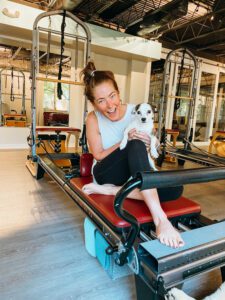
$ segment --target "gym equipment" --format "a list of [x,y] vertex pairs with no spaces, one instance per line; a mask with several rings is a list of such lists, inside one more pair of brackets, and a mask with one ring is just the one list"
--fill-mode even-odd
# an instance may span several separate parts
[[[161,143],[161,153],[157,161],[158,166],[161,166],[164,160],[168,161],[168,157],[173,161],[177,160],[179,165],[184,165],[186,159],[187,160],[199,164],[209,166],[225,166],[225,160],[221,154],[219,158],[211,152],[212,146],[215,141],[213,140],[210,145],[209,152],[200,149],[192,143],[194,128],[194,112],[196,100],[196,96],[198,72],[198,63],[195,57],[188,49],[181,48],[176,50],[172,50],[167,56],[164,66],[164,70],[162,84],[162,93],[160,101],[159,117],[158,136]],[[184,145],[178,148],[174,143],[172,145],[167,139],[168,129],[166,129],[165,124],[168,102],[174,99],[174,111],[176,112],[180,105],[180,100],[184,99],[189,101],[188,114],[185,126],[185,133],[182,139]],[[171,84],[169,79],[170,75],[170,69],[172,68],[172,64],[178,64],[181,66],[179,79],[175,94],[176,95],[169,95],[169,85]],[[189,67],[192,76],[189,80],[188,96],[181,95],[180,88],[181,81],[185,66]],[[223,145],[220,145],[221,152],[223,152]]]
[[[185,136],[185,140],[192,140],[191,133],[193,125],[194,111],[196,100],[197,81],[198,75],[198,64],[196,59],[192,52],[185,48],[180,48],[175,50],[170,51],[167,56],[165,61],[164,68],[162,83],[162,89],[160,102],[159,115],[159,121],[158,134],[159,140],[161,140],[161,136],[165,130],[165,125],[167,108],[169,99],[175,99],[175,111],[179,108],[181,99],[189,100],[190,104],[189,105],[187,120]],[[179,80],[178,85],[176,89],[175,95],[168,95],[169,91],[169,86],[170,70],[173,63],[182,65],[181,66]],[[192,71],[188,91],[188,95],[181,95],[180,91],[180,87],[184,66],[188,66]],[[188,146],[188,145],[185,141],[184,146],[185,150]]]
[[[175,200],[162,203],[162,207],[173,224],[181,233],[186,243],[185,248],[173,249],[159,243],[155,238],[153,221],[148,209],[144,202],[126,198],[129,193],[136,188],[143,189],[169,187],[184,184],[190,184],[225,179],[225,167],[214,167],[141,173],[126,183],[118,193],[116,197],[112,196],[95,194],[87,195],[82,191],[82,187],[92,181],[90,174],[90,168],[92,161],[89,154],[81,155],[81,163],[80,174],[75,174],[73,178],[67,178],[64,171],[58,168],[53,162],[56,156],[49,157],[41,153],[38,164],[37,179],[41,179],[46,171],[62,188],[65,192],[86,214],[107,242],[103,252],[106,256],[104,261],[113,260],[114,265],[129,266],[136,278],[137,299],[163,299],[170,288],[181,284],[190,278],[217,268],[221,268],[222,278],[224,282],[225,250],[225,235],[224,228],[225,222],[217,223],[202,216],[200,206],[193,201],[184,197]],[[161,253],[161,256],[155,256],[155,253]],[[107,270],[109,266],[104,265]]]
[[[163,209],[175,227],[182,232],[186,241],[186,246],[175,250],[160,244],[155,238],[153,220],[148,208],[144,202],[126,198],[129,193],[136,188],[143,189],[169,187],[186,184],[191,184],[216,180],[225,179],[225,166],[219,162],[214,162],[217,166],[182,170],[139,173],[122,187],[116,196],[100,195],[96,194],[86,195],[81,188],[86,184],[92,182],[91,170],[93,158],[87,151],[85,128],[84,124],[82,139],[82,147],[83,153],[79,158],[76,170],[70,174],[63,168],[59,168],[55,161],[59,159],[73,160],[74,154],[70,153],[35,153],[36,148],[35,99],[34,95],[36,76],[34,67],[32,79],[32,116],[32,124],[31,139],[32,154],[29,159],[37,163],[36,179],[41,179],[46,172],[85,213],[91,221],[92,225],[88,224],[89,230],[86,229],[86,240],[92,234],[90,240],[99,247],[85,242],[90,254],[97,257],[102,266],[112,275],[115,270],[128,268],[134,273],[138,300],[157,299],[162,300],[170,288],[179,284],[192,277],[216,268],[221,268],[222,279],[225,280],[225,254],[224,229],[220,235],[213,234],[213,238],[209,238],[208,231],[216,233],[219,228],[224,227],[224,222],[217,223],[202,216],[200,206],[193,201],[184,197],[162,203]],[[193,231],[194,241],[189,234],[189,230]],[[86,26],[79,21],[79,25]]]
[[213,153],[213,149],[215,151],[217,155],[221,157],[225,157],[225,131],[216,131],[212,137],[211,140],[209,147],[209,153]]
[[[0,70],[0,122],[0,126],[4,125],[7,126],[17,126],[22,127],[26,126],[26,120],[25,99],[25,74],[21,71],[17,70],[17,72],[12,68],[5,68]],[[3,95],[7,95],[10,96],[10,101],[15,101],[16,98],[22,98],[22,106],[21,111],[17,114],[16,112],[16,116],[14,113],[3,114],[2,109],[3,99]],[[2,90],[2,81],[3,75],[5,78],[5,89],[7,89],[8,77],[11,79],[10,89],[10,93],[4,92]],[[14,79],[17,78],[18,80],[18,91],[20,88],[20,79],[22,79],[22,93],[15,93],[14,90]],[[19,73],[18,74],[14,74],[15,72]],[[16,122],[12,122],[13,119]],[[10,70],[10,75],[9,73]],[[21,121],[23,122],[18,122]]]
[[[67,11],[59,10],[40,14],[36,19],[33,26],[32,62],[32,68],[31,73],[32,85],[31,104],[32,120],[30,134],[28,141],[31,151],[30,155],[28,155],[28,160],[26,164],[34,176],[37,176],[36,172],[37,168],[37,163],[39,159],[39,153],[44,152],[40,149],[40,145],[48,153],[54,153],[62,156],[65,149],[64,145],[69,146],[69,138],[74,134],[76,142],[75,145],[76,151],[78,147],[78,134],[80,133],[80,129],[68,127],[36,127],[36,95],[37,81],[45,81],[56,82],[57,84],[65,83],[75,85],[83,85],[82,82],[64,79],[62,79],[62,57],[64,49],[64,37],[67,37],[71,39],[75,39],[75,47],[76,45],[75,53],[78,53],[78,46],[80,47],[80,43],[84,51],[84,57],[83,66],[85,66],[90,57],[90,32],[87,26],[71,13]],[[47,37],[48,43],[47,48],[50,49],[51,37],[56,35],[61,36],[61,45],[60,62],[58,79],[49,77],[44,77],[38,76],[39,66],[39,32],[47,33]],[[55,17],[62,16],[63,39],[62,36],[62,32],[55,30],[49,25],[48,28],[40,27],[39,22],[46,18],[52,18]],[[77,32],[76,34],[65,32],[65,25],[68,20],[73,23],[76,28]],[[66,144],[64,139],[60,134],[63,132],[68,133],[68,138]],[[39,134],[48,131],[54,131],[56,135]],[[66,169],[68,167],[68,163],[64,161]],[[71,164],[73,166],[74,157],[72,157]],[[58,91],[61,94],[59,84]],[[81,32],[78,36],[79,28]],[[63,163],[59,165],[63,168]],[[63,157],[59,159],[63,161]],[[67,153],[64,154],[67,158]],[[78,60],[78,54],[77,55],[76,54]],[[78,64],[76,64],[77,68]],[[85,105],[86,107],[86,100]]]

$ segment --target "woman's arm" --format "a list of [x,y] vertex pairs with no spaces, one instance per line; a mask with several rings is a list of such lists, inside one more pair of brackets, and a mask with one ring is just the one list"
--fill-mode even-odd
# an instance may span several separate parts
[[97,161],[100,161],[110,154],[116,149],[119,147],[120,143],[118,143],[109,148],[105,150],[103,149],[101,136],[99,130],[97,118],[93,111],[92,112],[88,114],[86,122],[87,136],[87,138],[90,150],[94,157]]

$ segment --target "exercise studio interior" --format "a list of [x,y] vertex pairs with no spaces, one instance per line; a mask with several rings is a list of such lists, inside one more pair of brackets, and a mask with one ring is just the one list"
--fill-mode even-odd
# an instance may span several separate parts
[[0,0],[0,269],[0,300],[155,300],[225,300],[225,16],[225,0],[218,0]]

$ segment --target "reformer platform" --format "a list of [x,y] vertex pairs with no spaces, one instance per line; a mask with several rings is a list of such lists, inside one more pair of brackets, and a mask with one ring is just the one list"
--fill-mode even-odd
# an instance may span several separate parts
[[[81,130],[73,127],[56,126],[52,127],[48,126],[37,126],[35,131],[36,135],[37,145],[35,145],[35,151],[37,154],[48,153],[54,154],[55,153],[59,154],[58,159],[54,159],[56,164],[61,167],[65,167],[69,168],[71,165],[71,161],[67,159],[66,155],[60,155],[63,153],[68,153],[69,141],[72,134],[75,138],[75,144],[74,153],[77,153],[78,147],[79,138]],[[38,176],[37,175],[37,166],[35,160],[35,156],[33,161],[27,159],[26,165],[34,177]]]
[[56,126],[37,126],[36,128],[36,132],[37,134],[45,132],[50,133],[56,133],[56,136],[59,136],[60,133],[66,133],[68,134],[66,143],[67,149],[69,145],[69,142],[71,135],[75,137],[75,152],[78,151],[78,145],[79,137],[81,130],[77,128],[72,127]]

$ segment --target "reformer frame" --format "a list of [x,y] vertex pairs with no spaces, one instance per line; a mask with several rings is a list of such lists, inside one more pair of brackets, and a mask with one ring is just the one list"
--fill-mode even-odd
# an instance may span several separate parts
[[[23,71],[17,70],[13,70],[19,73],[21,75],[15,75],[15,77],[21,78],[23,79],[22,90],[22,94],[14,94],[11,96],[21,96],[22,100],[22,105],[21,114],[25,114],[26,113],[25,106],[25,75]],[[0,126],[2,126],[3,125],[2,120],[3,122],[2,109],[2,105],[3,101],[2,100],[2,95],[5,93],[2,93],[2,76],[8,76],[12,77],[10,76],[12,75],[4,74],[5,70],[7,72],[12,70],[12,68],[5,68],[0,70],[0,117],[1,115],[0,122]],[[9,95],[11,95],[10,93]]]
[[[38,61],[39,63],[39,30],[44,30],[44,28],[38,26],[39,22],[44,18],[54,16],[59,16],[65,14],[65,18],[71,19],[74,23],[78,25],[84,30],[85,36],[73,35],[70,34],[70,37],[74,37],[78,40],[80,40],[86,43],[86,49],[84,61],[85,66],[90,58],[90,51],[91,35],[88,26],[70,12],[62,10],[57,10],[55,11],[45,12],[39,15],[35,20],[33,25],[32,40],[32,54],[31,63],[32,67],[31,71],[32,87],[31,85],[32,90],[31,97],[31,112],[32,116],[31,129],[30,134],[29,141],[31,148],[31,154],[29,158],[35,163],[38,159],[36,152],[36,94],[37,82],[38,80],[55,82],[60,83],[58,82],[79,85],[83,84],[80,82],[63,80],[59,80],[51,78],[38,77],[37,75],[39,68]],[[84,112],[88,111],[87,110],[87,104],[85,99],[85,105]],[[60,34],[60,31],[54,31],[54,34]],[[50,31],[46,28],[46,32]],[[79,49],[74,49],[77,51]]]
[[[190,50],[184,48],[180,48],[175,50],[170,51],[167,56],[165,61],[162,82],[162,88],[160,101],[159,114],[159,119],[158,136],[161,141],[161,134],[165,125],[165,114],[167,110],[168,98],[186,99],[190,100],[190,104],[188,114],[188,119],[187,128],[185,134],[185,138],[187,141],[190,137],[191,131],[193,124],[194,115],[194,111],[196,100],[197,81],[198,79],[198,64],[197,60]],[[174,63],[173,58],[174,54],[180,56],[184,55],[184,59],[189,60],[189,64],[192,69],[192,74],[190,88],[189,96],[183,97],[178,95],[172,96],[168,95],[169,91],[168,89],[170,73],[171,64]],[[185,142],[185,150],[188,146]]]
[[[129,192],[136,188],[141,189],[174,186],[181,184],[204,182],[214,180],[225,179],[225,168],[218,164],[209,168],[202,168],[191,170],[168,171],[141,173],[126,183],[118,193],[114,201],[113,196],[103,196],[102,205],[109,201],[112,208],[106,215],[97,208],[101,197],[100,195],[86,196],[82,190],[82,185],[90,182],[91,177],[80,178],[77,173],[74,178],[67,178],[64,170],[60,168],[55,164],[55,160],[63,158],[71,160],[76,158],[72,153],[49,153],[37,155],[35,145],[32,144],[32,159],[37,162],[37,171],[36,178],[41,179],[46,171],[63,190],[85,213],[93,221],[97,228],[108,242],[109,246],[106,250],[107,255],[115,254],[115,263],[121,266],[128,265],[135,275],[137,294],[137,299],[142,300],[153,299],[162,300],[170,288],[178,284],[182,284],[186,279],[193,277],[200,273],[206,272],[215,268],[221,268],[223,280],[225,279],[225,273],[224,269],[225,261],[225,242],[223,238],[219,243],[220,247],[216,249],[217,257],[214,252],[219,241],[213,241],[207,244],[207,250],[211,251],[210,255],[206,255],[205,246],[198,245],[197,252],[202,258],[203,253],[208,260],[196,259],[191,263],[188,255],[186,260],[181,260],[185,253],[181,251],[176,255],[176,261],[183,266],[181,269],[179,265],[169,269],[165,272],[158,272],[155,266],[156,261],[151,256],[145,248],[145,243],[154,242],[154,237],[152,219],[146,206],[145,209],[145,217],[141,224],[137,218],[129,212],[129,207],[134,201],[125,199]],[[203,227],[214,222],[201,216],[199,206],[191,201],[182,197],[174,202],[169,200],[168,207],[172,206],[172,210],[176,209],[176,214],[172,213],[172,223],[181,230],[186,231],[194,228]],[[36,140],[36,121],[35,114],[36,98],[34,94],[36,87],[36,59],[34,59],[32,75],[32,125],[33,143],[35,144]],[[107,215],[113,213],[113,218],[119,219],[122,225],[118,227],[112,222],[108,220]],[[180,212],[177,212],[177,204],[181,204]],[[37,49],[33,46],[34,56],[37,55]],[[138,202],[138,206],[144,207],[144,203]],[[174,255],[172,255],[170,260],[174,262]],[[36,31],[37,23],[36,19],[34,29]],[[167,260],[171,266],[171,263],[168,255]],[[36,32],[34,35],[34,44],[36,40]],[[126,201],[130,201],[126,207]],[[57,14],[62,13],[62,11],[58,11]],[[163,247],[160,243],[158,247]],[[175,276],[178,272],[180,276]],[[184,209],[185,213],[181,214]],[[187,205],[188,209],[184,206]]]
[[[173,253],[159,259],[154,258],[151,253],[146,250],[146,245],[151,248],[151,242],[158,242],[159,249],[167,247],[155,240],[154,227],[151,218],[148,219],[149,212],[144,208],[144,204],[137,201],[132,209],[132,200],[126,199],[127,195],[136,188],[143,189],[169,187],[180,185],[200,183],[225,179],[225,167],[214,167],[169,171],[150,172],[140,173],[134,178],[128,181],[121,189],[113,201],[113,196],[95,195],[85,195],[82,190],[82,186],[90,182],[90,177],[66,179],[64,171],[56,167],[54,160],[57,156],[53,154],[49,157],[45,155],[40,155],[40,159],[38,165],[38,178],[41,179],[46,171],[63,190],[84,212],[94,223],[97,228],[102,234],[109,244],[105,252],[109,255],[114,254],[116,264],[121,266],[128,265],[135,275],[137,294],[137,300],[153,299],[162,300],[170,288],[182,284],[189,279],[217,268],[221,269],[222,280],[225,281],[225,234],[221,239],[209,240],[207,243],[199,244],[192,248],[175,250]],[[202,216],[198,207],[194,203],[189,200],[182,197],[181,199],[166,202],[165,206],[167,214],[171,212],[170,205],[176,212],[170,219],[174,226],[183,232],[187,232],[194,229],[205,228],[212,230],[212,237],[215,224],[220,224],[213,221]],[[141,221],[133,214],[139,205],[144,209],[142,218],[146,221]],[[114,210],[108,209],[106,203],[109,199]],[[118,218],[119,215],[120,221],[118,227],[114,223],[113,219]],[[100,211],[106,204],[106,213]],[[115,215],[111,218],[106,217],[110,214]],[[181,206],[186,200],[187,206]],[[221,226],[225,225],[225,221],[221,221]],[[169,254],[171,248],[168,247]]]
[[[166,155],[167,154],[174,158],[177,158],[179,164],[183,165],[185,160],[202,165],[209,166],[225,166],[225,158],[214,155],[205,151],[199,151],[200,149],[193,144],[192,145],[193,135],[195,107],[197,94],[197,84],[199,72],[199,67],[198,62],[196,58],[191,51],[185,48],[180,48],[175,50],[170,51],[167,56],[165,61],[164,68],[162,83],[162,90],[161,94],[159,112],[159,116],[158,137],[161,143],[161,148],[162,152],[160,156],[157,161],[159,166],[161,166],[163,162]],[[185,133],[185,136],[183,140],[183,146],[179,147],[172,146],[168,147],[167,134],[165,127],[166,115],[168,104],[168,98],[177,99],[185,99],[189,100],[188,120]],[[189,94],[189,96],[181,96],[177,95],[173,96],[169,95],[169,83],[171,64],[177,62],[173,59],[175,55],[178,55],[181,60],[182,55],[186,62],[184,62],[184,68],[187,64],[191,68],[192,72]]]

